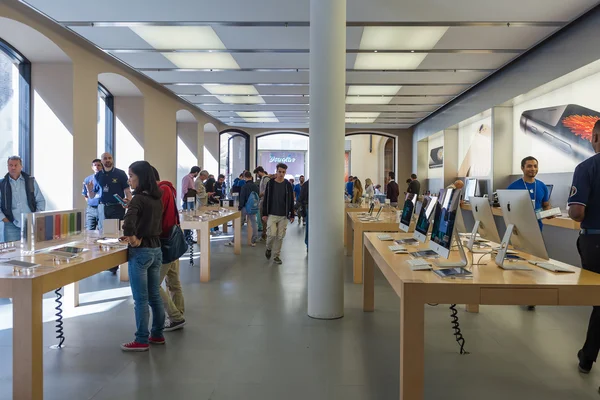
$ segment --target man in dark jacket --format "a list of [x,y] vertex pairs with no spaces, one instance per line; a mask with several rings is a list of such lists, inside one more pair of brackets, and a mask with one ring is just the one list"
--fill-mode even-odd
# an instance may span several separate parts
[[308,251],[308,220],[309,206],[308,208],[309,200],[309,179],[302,185],[298,201],[303,209],[304,210],[305,226],[305,242]]
[[[241,187],[239,199],[239,209],[242,213],[242,222],[247,218],[249,224],[252,230],[251,247],[255,247],[257,240],[258,242],[259,235],[257,221],[259,199],[259,188],[253,180],[252,172],[246,171],[244,174],[244,180],[247,182]],[[247,205],[250,202],[254,202],[257,208],[257,212],[254,214],[248,214]],[[226,245],[233,246],[234,242],[233,239]],[[251,198],[251,193],[257,194]]]
[[264,200],[262,206],[263,223],[267,224],[267,231],[266,258],[270,259],[273,251],[275,254],[274,261],[277,265],[282,263],[280,256],[282,242],[285,236],[288,220],[292,223],[294,222],[294,193],[292,185],[284,178],[287,170],[287,165],[280,163],[277,166],[277,171],[275,179],[269,180],[265,192]]
[[[184,300],[179,271],[180,271],[179,260],[161,265],[160,274],[159,279],[161,283],[159,290],[169,321],[165,324],[164,331],[173,331],[183,328],[186,323],[183,315],[184,311]],[[153,167],[154,174],[159,188],[162,192],[162,199],[163,211],[161,224],[162,228],[161,238],[168,238],[174,225],[178,224],[178,210],[176,202],[177,197],[176,190],[170,181],[160,181],[160,177],[158,171]],[[163,289],[162,284],[163,279],[166,279],[166,285],[168,293]]]
[[387,183],[386,199],[390,199],[391,206],[396,207],[398,203],[399,192],[399,188],[397,183],[395,181],[395,173],[393,172],[389,172],[389,177],[390,179],[388,185]]

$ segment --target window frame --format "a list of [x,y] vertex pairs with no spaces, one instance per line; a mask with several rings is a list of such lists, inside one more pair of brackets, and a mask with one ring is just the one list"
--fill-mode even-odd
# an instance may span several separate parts
[[105,105],[105,151],[113,155],[113,157],[116,157],[115,150],[115,135],[116,117],[114,111],[114,97],[110,91],[103,85],[98,81],[98,92],[104,101]]
[[[245,152],[245,165],[244,169],[249,170],[250,166],[250,135],[242,130],[238,129],[227,129],[219,132],[219,138],[218,147],[220,153],[221,145],[221,135],[227,133],[231,135],[227,142],[229,142],[236,137],[240,137],[244,138],[246,147]],[[227,169],[229,169],[230,159],[230,147],[228,144],[227,159]],[[223,174],[226,176],[228,175],[228,171],[224,172],[220,170],[220,158],[219,161],[219,174]]]
[[19,124],[18,147],[24,171],[32,172],[32,159],[31,155],[32,145],[32,133],[31,129],[33,116],[32,115],[31,100],[32,96],[31,73],[32,69],[31,62],[20,52],[6,41],[0,38],[0,50],[14,62],[18,67],[20,77],[19,82]]

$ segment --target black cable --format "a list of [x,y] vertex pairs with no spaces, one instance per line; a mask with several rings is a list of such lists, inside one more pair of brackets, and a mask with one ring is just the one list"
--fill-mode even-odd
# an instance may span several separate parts
[[190,266],[193,266],[194,264],[193,255],[194,257],[193,242],[193,238],[190,238],[188,245],[189,245],[190,261]]
[[456,308],[456,304],[450,305],[451,317],[452,328],[454,329],[454,334],[456,341],[460,347],[460,355],[469,354],[464,348],[465,344],[465,340],[461,332],[458,315],[458,312]]
[[57,317],[56,322],[56,334],[57,334],[56,338],[60,340],[56,348],[61,349],[65,339],[63,329],[62,304],[61,298],[63,297],[61,293],[62,287],[55,290],[56,297],[57,296],[55,300],[56,304],[55,310],[57,311],[55,315]]

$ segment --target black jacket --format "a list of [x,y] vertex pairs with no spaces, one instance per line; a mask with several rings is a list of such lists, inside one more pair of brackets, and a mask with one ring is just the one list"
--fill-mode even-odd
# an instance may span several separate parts
[[251,192],[255,192],[258,196],[259,194],[259,189],[257,185],[252,181],[247,181],[241,188],[240,192],[239,201],[239,210],[241,210],[245,207],[248,200]]
[[305,209],[308,209],[309,195],[309,180],[307,180],[301,187],[301,189],[298,202],[299,202],[301,206]]
[[[14,222],[15,218],[12,212],[12,189],[10,183],[10,175],[7,173],[4,178],[0,182],[0,189],[2,196],[0,200],[0,208],[5,216],[11,223]],[[34,182],[35,178],[23,172],[20,172],[25,181],[27,201],[30,210],[35,213],[37,210],[37,205],[35,197],[35,189]],[[17,218],[21,218],[20,214]]]
[[[265,191],[264,202],[263,200],[261,214],[263,216],[268,216],[273,203],[273,186],[275,182],[275,179],[271,179],[267,184]],[[288,180],[284,180],[285,185],[286,199],[286,209],[288,210],[287,215],[288,218],[295,218],[294,205],[294,193],[292,185]]]
[[161,247],[160,236],[162,232],[162,220],[163,208],[162,197],[154,198],[145,193],[140,193],[134,195],[131,201],[129,202],[127,211],[123,220],[123,232],[125,236],[136,236],[142,241],[139,247],[152,248],[156,248]]

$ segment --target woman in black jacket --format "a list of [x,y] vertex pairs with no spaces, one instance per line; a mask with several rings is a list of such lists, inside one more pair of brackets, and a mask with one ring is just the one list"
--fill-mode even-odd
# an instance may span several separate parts
[[[129,166],[129,183],[134,195],[128,206],[123,222],[123,236],[121,240],[129,243],[128,254],[128,266],[130,282],[134,303],[136,326],[135,340],[121,345],[122,351],[148,351],[149,343],[158,344],[164,344],[165,340],[163,335],[165,316],[162,300],[159,293],[162,258],[160,235],[162,231],[162,216],[163,208],[161,199],[162,195],[157,185],[151,165],[145,161],[137,161]],[[151,335],[148,331],[149,317],[149,305],[152,309],[153,317]]]

